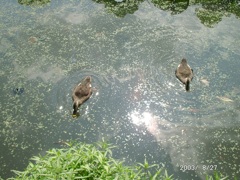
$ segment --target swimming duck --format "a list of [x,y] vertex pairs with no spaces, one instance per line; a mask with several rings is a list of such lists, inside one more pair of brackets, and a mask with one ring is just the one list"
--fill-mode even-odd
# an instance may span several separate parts
[[175,72],[176,77],[184,84],[185,84],[186,91],[189,91],[190,89],[190,82],[192,81],[193,77],[193,71],[189,65],[188,66],[187,61],[184,57],[181,62],[178,66]]
[[81,80],[81,81],[74,89],[72,94],[73,106],[73,112],[72,116],[75,117],[77,117],[77,112],[79,107],[90,97],[92,93],[91,82],[91,78],[92,77],[88,76]]

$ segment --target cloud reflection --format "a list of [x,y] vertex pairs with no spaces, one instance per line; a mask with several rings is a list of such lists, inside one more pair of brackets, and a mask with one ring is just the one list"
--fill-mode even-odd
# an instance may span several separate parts
[[146,127],[147,131],[153,135],[158,141],[160,137],[160,131],[158,122],[160,121],[159,117],[156,116],[151,113],[146,111],[142,113],[136,112],[138,111],[134,111],[129,114],[129,119],[130,117],[131,122],[137,126],[142,126]]

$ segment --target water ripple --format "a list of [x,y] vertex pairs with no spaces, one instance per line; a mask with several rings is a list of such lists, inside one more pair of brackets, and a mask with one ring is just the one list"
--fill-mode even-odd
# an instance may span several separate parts
[[[57,112],[65,114],[69,114],[72,110],[72,97],[71,99],[72,92],[74,88],[83,78],[87,76],[91,76],[92,78],[93,95],[91,96],[96,96],[99,94],[98,90],[110,86],[110,82],[109,79],[107,79],[105,75],[95,72],[91,70],[81,70],[83,71],[76,72],[68,76],[60,81],[56,83],[55,83],[52,89],[51,97],[52,107],[57,110]],[[94,104],[96,102],[96,98],[95,97],[95,101]]]

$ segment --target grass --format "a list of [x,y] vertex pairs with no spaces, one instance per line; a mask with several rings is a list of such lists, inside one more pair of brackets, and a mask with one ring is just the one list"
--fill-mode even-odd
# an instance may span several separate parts
[[[134,166],[126,166],[120,161],[112,158],[112,151],[110,150],[114,147],[104,141],[96,143],[96,145],[81,143],[65,143],[67,146],[67,148],[59,149],[52,149],[49,151],[47,151],[45,156],[36,156],[31,159],[34,163],[30,162],[26,169],[23,171],[18,171],[14,170],[16,177],[8,179],[10,180],[27,180],[31,179],[44,180],[44,179],[53,180],[63,179],[70,180],[76,179],[87,180],[156,180],[154,179],[163,180],[173,180],[173,175],[169,176],[167,170],[161,168],[156,164],[150,165],[145,158],[144,164],[138,163]],[[206,180],[223,180],[227,178],[219,173],[215,172],[213,176],[206,175]],[[154,171],[156,173],[150,173]]]
[[[163,168],[159,168],[158,165],[149,165],[146,159],[144,164],[139,163],[135,166],[127,166],[123,165],[123,162],[113,159],[112,156],[111,146],[104,141],[94,145],[82,143],[75,144],[71,144],[65,143],[69,147],[62,149],[53,149],[47,152],[45,156],[36,156],[31,159],[36,162],[34,163],[30,162],[25,171],[13,171],[18,175],[14,178],[9,178],[13,180],[24,179],[24,180],[31,179],[49,179],[47,180],[56,179],[66,179],[73,180],[71,179],[104,180],[114,180],[141,179],[146,179],[151,180],[158,179],[171,180],[173,176],[169,176],[166,170],[164,172]],[[150,172],[154,167],[156,171],[154,174]]]

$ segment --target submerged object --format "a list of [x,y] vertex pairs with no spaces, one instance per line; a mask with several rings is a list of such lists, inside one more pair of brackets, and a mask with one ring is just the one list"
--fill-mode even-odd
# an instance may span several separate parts
[[209,86],[209,81],[207,79],[203,78],[199,80],[206,86]]
[[33,43],[32,44],[37,42],[38,40],[38,38],[33,36],[31,36],[28,40],[29,43]]
[[24,92],[24,88],[22,88],[16,87],[18,88],[13,88],[13,93],[16,95],[20,95]]
[[227,102],[235,102],[233,100],[227,97],[223,96],[217,96],[215,97],[222,101]]
[[87,100],[88,100],[92,93],[91,81],[91,77],[89,75],[82,80],[81,81],[74,89],[72,94],[73,106],[73,112],[72,117],[74,117],[74,118],[79,116],[79,113],[77,112],[80,106]]
[[181,62],[178,66],[175,72],[176,77],[184,84],[185,84],[186,91],[189,91],[190,89],[190,82],[192,81],[193,77],[193,71],[189,65],[188,66],[187,61],[184,57]]

